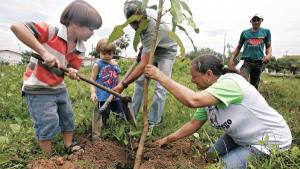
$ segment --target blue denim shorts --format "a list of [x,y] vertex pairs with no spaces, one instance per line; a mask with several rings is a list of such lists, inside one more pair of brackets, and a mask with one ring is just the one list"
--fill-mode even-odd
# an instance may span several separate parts
[[40,140],[49,140],[53,138],[56,134],[62,131],[73,131],[74,127],[74,114],[71,106],[71,102],[69,97],[67,91],[57,94],[45,94],[41,95],[35,94],[31,94],[25,93],[25,97],[29,112],[32,118],[37,139]]

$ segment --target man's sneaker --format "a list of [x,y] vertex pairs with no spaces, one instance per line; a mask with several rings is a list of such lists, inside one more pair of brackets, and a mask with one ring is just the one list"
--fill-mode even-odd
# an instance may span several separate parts
[[147,136],[151,136],[153,133],[154,126],[150,127],[149,126]]

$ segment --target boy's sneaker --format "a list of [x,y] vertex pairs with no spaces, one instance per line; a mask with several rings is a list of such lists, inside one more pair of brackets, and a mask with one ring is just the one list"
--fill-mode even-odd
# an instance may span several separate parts
[[84,153],[84,151],[83,147],[82,147],[75,142],[75,144],[73,141],[72,145],[71,145],[68,147],[66,147],[67,152],[69,155],[72,154],[77,154],[75,155],[80,154]]

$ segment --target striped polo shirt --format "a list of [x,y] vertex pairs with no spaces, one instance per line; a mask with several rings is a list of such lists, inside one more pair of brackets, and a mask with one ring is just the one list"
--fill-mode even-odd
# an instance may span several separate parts
[[[82,41],[77,41],[76,47],[74,51],[70,53],[67,53],[67,28],[63,25],[59,28],[52,25],[49,25],[43,22],[40,23],[28,22],[25,24],[37,39],[46,49],[60,61],[61,66],[74,68],[79,69],[83,59],[84,53],[86,49]],[[40,61],[32,57],[31,56],[30,62],[27,66],[26,70],[24,74],[24,81],[22,89],[23,92],[33,94],[54,94],[59,93],[66,90],[63,78],[65,74],[56,68],[45,65]]]

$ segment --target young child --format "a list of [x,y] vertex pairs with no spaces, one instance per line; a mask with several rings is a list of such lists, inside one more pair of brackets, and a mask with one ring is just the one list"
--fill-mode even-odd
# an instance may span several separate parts
[[[96,50],[100,55],[100,60],[93,65],[91,76],[91,80],[95,81],[100,84],[109,88],[114,88],[119,82],[119,75],[121,71],[116,62],[112,59],[115,52],[116,48],[115,44],[109,44],[107,39],[101,39],[97,45]],[[106,129],[109,126],[107,121],[109,117],[110,111],[118,113],[121,117],[125,117],[124,112],[123,106],[121,101],[119,98],[115,97],[105,110],[101,112],[102,116],[102,121]],[[94,102],[98,101],[98,111],[108,98],[111,95],[105,91],[95,87],[91,85],[91,100]],[[95,118],[97,115],[94,114],[93,127],[93,136],[101,134],[96,130],[100,130],[98,124],[96,124],[99,119]],[[98,129],[94,129],[96,126]]]
[[93,31],[101,27],[102,23],[101,17],[95,8],[86,2],[81,0],[75,0],[66,7],[62,13],[60,19],[61,27],[59,28],[42,22],[38,23],[31,22],[23,23],[20,22],[12,24],[11,29],[17,38],[40,55],[44,62],[38,60],[32,57],[28,65],[24,74],[24,83],[22,89],[31,116],[33,121],[36,135],[39,144],[42,150],[46,155],[50,155],[51,151],[51,143],[52,139],[58,132],[62,132],[64,145],[70,153],[83,149],[81,147],[72,142],[73,138],[74,122],[73,112],[70,99],[68,95],[64,81],[64,74],[52,66],[63,67],[67,67],[69,71],[67,74],[71,79],[78,79],[77,72],[81,64],[85,49],[83,42],[87,40],[93,35]]

